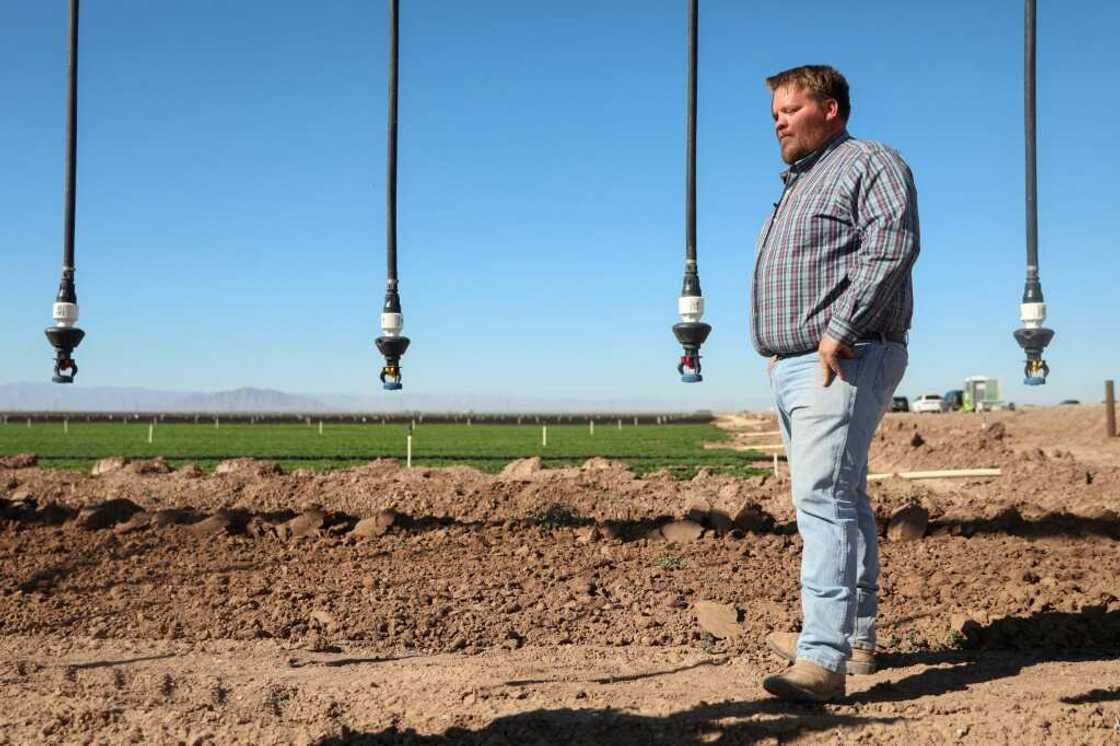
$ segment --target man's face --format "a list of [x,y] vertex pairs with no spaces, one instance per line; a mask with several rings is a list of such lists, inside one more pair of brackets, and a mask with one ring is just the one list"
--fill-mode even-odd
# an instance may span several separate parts
[[818,101],[798,87],[787,86],[773,91],[772,112],[782,158],[788,165],[815,151],[845,127],[839,116],[837,101],[830,99]]

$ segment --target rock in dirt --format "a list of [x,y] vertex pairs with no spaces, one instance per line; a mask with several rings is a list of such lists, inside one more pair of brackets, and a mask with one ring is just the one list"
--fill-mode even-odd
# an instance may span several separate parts
[[739,611],[734,607],[728,605],[710,601],[698,601],[694,607],[697,621],[701,628],[716,638],[724,639],[737,637],[742,631],[739,621]]
[[151,516],[151,524],[153,527],[160,528],[170,525],[180,525],[195,522],[197,515],[190,511],[176,508],[162,509],[154,512]]
[[887,536],[890,541],[896,542],[920,540],[924,536],[929,520],[929,511],[920,505],[911,503],[895,509],[890,516],[887,531]]
[[194,462],[188,462],[181,467],[176,473],[179,478],[193,479],[205,476],[205,472]]
[[530,477],[542,470],[542,462],[540,457],[530,457],[512,461],[503,468],[499,476],[507,478],[525,478]]
[[152,521],[152,514],[146,511],[141,510],[122,523],[117,524],[114,528],[115,533],[129,533],[149,527]]
[[384,535],[397,522],[399,517],[397,513],[390,509],[384,509],[374,516],[360,520],[354,527],[351,532],[352,535],[359,538],[364,538],[380,536]]
[[959,644],[963,647],[972,648],[977,646],[980,641],[982,628],[979,622],[969,616],[963,615],[956,615],[951,618],[950,625],[951,632],[957,635]]
[[171,473],[174,469],[169,465],[164,457],[157,457],[153,459],[135,462],[130,465],[130,470],[134,473],[140,475],[163,474]]
[[257,516],[252,516],[245,527],[246,534],[254,538],[260,538],[278,535],[277,527]]
[[190,531],[200,536],[210,536],[236,533],[242,531],[248,520],[248,516],[241,511],[220,509],[210,517],[189,526]]
[[121,469],[127,464],[127,460],[120,457],[109,457],[97,461],[92,468],[91,472],[92,476],[98,476]]
[[698,540],[701,536],[703,532],[703,527],[698,523],[694,521],[685,519],[671,522],[661,526],[660,530],[663,537],[670,542],[686,543]]
[[918,448],[924,445],[926,441],[919,432],[914,432],[914,433],[910,440],[910,446],[914,448]]
[[988,426],[984,431],[985,438],[996,441],[1001,441],[1007,436],[1006,427],[1003,422],[995,422]]
[[21,453],[10,456],[0,458],[0,468],[18,469],[35,467],[38,462],[38,458],[37,454],[31,453]]
[[82,508],[78,515],[77,521],[80,526],[89,530],[96,530],[103,529],[128,520],[136,513],[143,511],[140,507],[129,500],[121,498]]
[[739,530],[746,532],[764,533],[772,530],[775,523],[774,518],[755,502],[747,502],[741,507],[732,520],[734,527]]
[[703,524],[707,519],[712,507],[711,503],[703,498],[691,497],[686,504],[684,515],[686,519]]
[[322,609],[318,609],[311,612],[309,617],[312,622],[331,632],[337,631],[339,625],[337,619],[330,613]]
[[735,527],[734,521],[726,512],[717,509],[710,512],[706,524],[715,530],[717,536],[724,536],[732,532]]
[[313,535],[319,532],[324,526],[326,522],[326,515],[321,509],[309,509],[289,521],[285,524],[291,538],[299,538]]

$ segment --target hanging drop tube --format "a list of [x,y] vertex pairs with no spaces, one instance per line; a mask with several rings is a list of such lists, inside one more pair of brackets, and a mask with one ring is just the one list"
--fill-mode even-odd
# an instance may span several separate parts
[[1026,385],[1045,385],[1050,368],[1042,357],[1043,352],[1054,336],[1054,331],[1043,326],[1046,318],[1046,306],[1039,278],[1037,213],[1036,116],[1035,94],[1036,86],[1036,0],[1025,0],[1024,116],[1025,132],[1025,192],[1027,256],[1025,285],[1020,306],[1020,317],[1022,326],[1012,334],[1026,354],[1024,381]]
[[64,246],[61,282],[52,310],[54,325],[46,329],[45,333],[56,354],[52,381],[56,383],[72,383],[79,369],[71,355],[86,333],[76,326],[79,316],[75,282],[74,240],[75,236],[77,125],[77,93],[79,0],[69,0],[69,19],[67,95],[66,160],[64,203]]
[[704,310],[704,304],[697,267],[696,238],[696,131],[698,32],[698,0],[687,0],[689,12],[688,27],[688,63],[687,108],[685,222],[686,257],[682,291],[678,301],[678,311],[681,321],[673,326],[673,333],[684,349],[677,367],[683,383],[694,383],[702,381],[700,348],[711,332],[711,326],[701,321]]
[[375,341],[378,351],[386,358],[379,377],[385,390],[398,390],[402,389],[400,361],[410,343],[409,338],[403,336],[403,318],[398,290],[397,261],[396,199],[397,183],[397,102],[398,78],[399,0],[389,0],[390,32],[388,102],[388,140],[386,188],[387,192],[386,237],[387,272],[386,292],[380,319],[382,334]]

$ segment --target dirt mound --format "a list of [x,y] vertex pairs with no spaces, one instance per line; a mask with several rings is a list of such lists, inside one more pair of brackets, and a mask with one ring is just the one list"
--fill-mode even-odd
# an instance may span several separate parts
[[535,475],[542,470],[542,460],[538,457],[531,457],[512,461],[504,467],[500,473],[500,477],[517,479],[524,478],[529,478]]
[[157,457],[153,459],[131,462],[128,466],[132,473],[140,475],[159,474],[168,474],[174,471],[174,470],[163,457]]
[[0,468],[15,469],[19,469],[35,467],[38,463],[38,456],[33,453],[21,453],[10,456],[0,457]]
[[110,457],[98,460],[92,468],[91,473],[94,476],[100,476],[124,468],[128,462],[126,459],[119,457]]
[[214,474],[219,475],[231,475],[257,477],[265,477],[278,475],[283,473],[281,467],[273,461],[265,461],[248,458],[238,458],[236,459],[229,459],[221,462],[215,467]]

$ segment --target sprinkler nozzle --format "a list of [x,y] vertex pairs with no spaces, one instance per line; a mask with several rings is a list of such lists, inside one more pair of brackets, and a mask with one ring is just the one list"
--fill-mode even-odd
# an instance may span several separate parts
[[409,338],[402,336],[403,318],[400,307],[399,296],[394,286],[386,294],[384,307],[381,316],[382,335],[375,340],[376,346],[385,359],[385,364],[380,373],[379,378],[385,390],[402,390],[400,362],[410,343]]
[[1042,355],[1044,349],[1050,342],[1054,335],[1054,330],[1042,327],[1024,328],[1017,329],[1014,333],[1014,337],[1026,354],[1024,373],[1024,384],[1032,386],[1044,385],[1050,370]]
[[56,354],[52,383],[72,383],[78,371],[78,367],[72,356],[73,350],[80,344],[86,333],[76,326],[79,316],[79,311],[73,279],[73,268],[66,267],[64,272],[56,300],[52,307],[52,315],[55,325],[46,329],[45,333]]
[[74,349],[80,343],[84,336],[84,331],[75,327],[68,327],[54,326],[46,329],[45,333],[49,341],[56,351],[56,357],[52,382],[59,383],[73,383],[74,377],[78,372],[78,366],[71,356]]
[[682,293],[678,300],[678,310],[681,321],[672,327],[673,333],[683,348],[683,354],[678,362],[677,370],[681,377],[681,381],[687,383],[697,383],[702,381],[700,356],[700,347],[706,340],[711,331],[711,325],[700,321],[704,311],[704,300],[701,294],[698,276],[695,271],[686,271]]
[[1042,358],[1043,352],[1054,336],[1054,331],[1043,326],[1046,318],[1046,306],[1036,271],[1028,274],[1020,307],[1020,317],[1022,326],[1012,334],[1026,355],[1024,374],[1024,384],[1031,386],[1045,385],[1050,368]]

